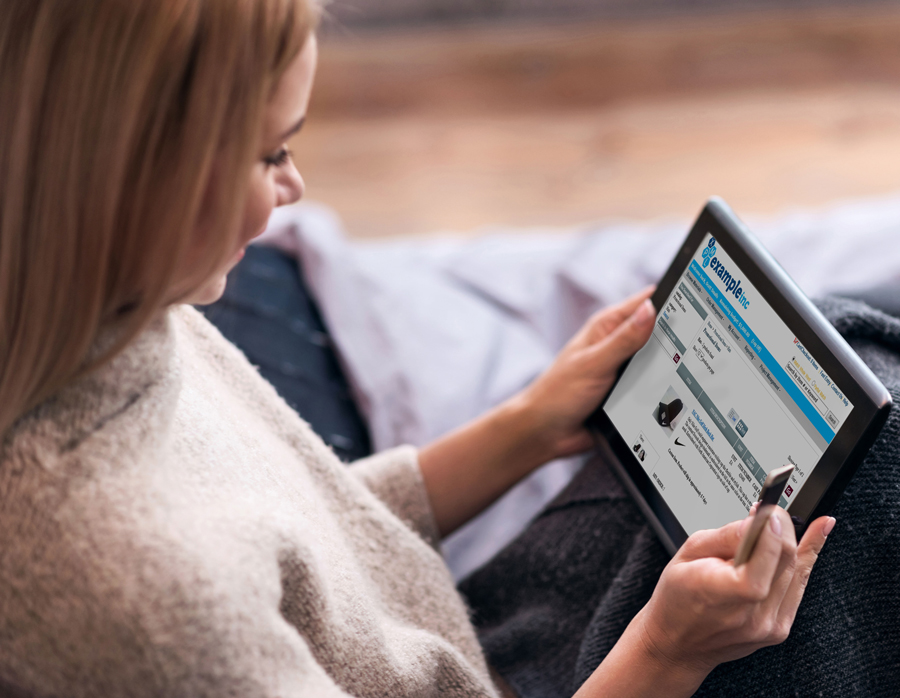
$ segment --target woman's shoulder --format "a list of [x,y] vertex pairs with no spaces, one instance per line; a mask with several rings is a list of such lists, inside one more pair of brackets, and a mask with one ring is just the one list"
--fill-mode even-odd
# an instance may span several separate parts
[[187,351],[204,361],[230,364],[246,362],[244,355],[230,342],[226,339],[216,327],[206,319],[202,313],[192,306],[186,304],[182,304],[170,308],[169,315],[176,333],[179,353],[183,356]]
[[251,410],[266,421],[268,430],[294,443],[300,436],[304,442],[320,442],[319,437],[314,434],[308,425],[278,393],[271,383],[260,375],[259,367],[252,364],[239,348],[229,341],[202,313],[190,306],[182,305],[172,309],[170,313],[175,327],[178,352],[186,382],[203,386],[211,394],[221,395],[221,409]]
[[185,371],[197,375],[211,372],[216,378],[225,380],[242,394],[241,399],[267,402],[278,398],[274,388],[260,376],[257,368],[251,364],[241,350],[223,336],[219,329],[194,307],[180,304],[169,311],[175,329],[177,350]]
[[53,422],[60,408],[35,413],[6,444],[0,463],[0,530],[6,531],[0,558],[0,634],[5,638],[0,658],[0,675],[16,675],[15,669],[44,675],[51,694],[67,695],[73,670],[83,675],[85,690],[78,695],[167,695],[167,685],[159,684],[179,674],[201,676],[206,672],[227,676],[231,670],[247,672],[240,645],[248,633],[269,636],[277,631],[267,619],[277,618],[279,575],[272,547],[236,530],[245,498],[229,497],[235,482],[220,484],[187,461],[195,442],[173,454],[173,443],[185,438],[166,430],[168,400],[149,400],[166,407],[154,415],[142,403],[146,395],[117,413],[90,413],[95,429],[83,434]]

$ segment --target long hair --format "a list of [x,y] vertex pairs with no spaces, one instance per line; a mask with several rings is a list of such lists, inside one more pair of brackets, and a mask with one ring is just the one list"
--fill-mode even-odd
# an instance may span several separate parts
[[[237,245],[244,197],[254,159],[258,157],[265,106],[285,69],[302,49],[317,19],[317,6],[310,0],[1,0],[0,5],[0,438],[16,419],[74,379],[107,360],[127,345],[168,302],[174,279],[199,228],[214,232],[205,243],[208,254],[190,270],[197,286],[225,264]],[[117,339],[102,357],[90,355],[99,332],[109,329]],[[215,163],[216,187],[208,187]]]

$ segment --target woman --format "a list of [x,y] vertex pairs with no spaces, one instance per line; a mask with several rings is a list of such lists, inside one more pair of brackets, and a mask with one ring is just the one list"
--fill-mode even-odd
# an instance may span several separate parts
[[[462,603],[435,547],[440,537],[459,527],[544,461],[591,446],[580,424],[609,388],[617,366],[648,339],[655,317],[646,292],[593,318],[528,390],[472,424],[420,451],[403,447],[345,468],[231,345],[185,303],[210,303],[222,294],[225,277],[276,206],[299,200],[304,186],[284,142],[303,124],[315,70],[317,8],[301,0],[6,0],[0,6],[0,405],[0,526],[5,534],[0,560],[0,673],[9,693],[44,696],[422,696],[492,696],[497,694]],[[577,695],[689,696],[714,666],[785,639],[832,518],[813,522],[798,548],[786,512],[778,511],[749,564],[735,570],[730,562],[747,521],[693,535],[663,574],[655,594]]]

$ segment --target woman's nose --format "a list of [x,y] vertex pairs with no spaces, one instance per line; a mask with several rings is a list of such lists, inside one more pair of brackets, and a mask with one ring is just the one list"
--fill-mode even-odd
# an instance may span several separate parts
[[305,184],[302,177],[292,161],[287,168],[284,168],[282,177],[278,187],[278,197],[277,206],[289,205],[298,201],[303,197],[305,190]]

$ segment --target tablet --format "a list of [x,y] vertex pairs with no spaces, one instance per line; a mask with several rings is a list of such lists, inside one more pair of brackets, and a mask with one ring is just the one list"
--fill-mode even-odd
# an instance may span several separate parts
[[659,312],[650,341],[620,369],[616,383],[587,423],[602,450],[655,529],[671,555],[696,530],[715,528],[746,516],[769,472],[789,464],[795,466],[779,503],[791,516],[800,535],[810,521],[830,511],[881,430],[892,404],[888,391],[724,202],[713,198],[706,206],[651,299]]

